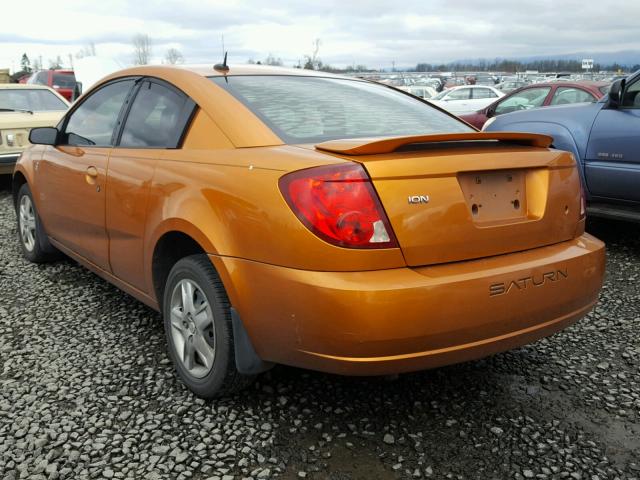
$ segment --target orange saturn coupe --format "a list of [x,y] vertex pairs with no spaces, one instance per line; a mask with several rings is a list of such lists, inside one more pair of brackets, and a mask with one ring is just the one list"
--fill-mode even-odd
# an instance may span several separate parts
[[578,170],[571,154],[552,149],[550,137],[520,133],[484,133],[417,98],[383,85],[316,72],[265,67],[220,65],[203,67],[138,67],[121,71],[102,80],[75,103],[55,128],[35,128],[30,133],[31,146],[18,161],[12,181],[21,249],[28,261],[43,262],[62,252],[163,314],[169,353],[183,382],[198,396],[209,398],[237,391],[259,373],[276,363],[348,375],[380,375],[420,370],[475,359],[522,345],[563,329],[585,315],[595,304],[603,280],[605,256],[604,243],[585,233],[585,211]]

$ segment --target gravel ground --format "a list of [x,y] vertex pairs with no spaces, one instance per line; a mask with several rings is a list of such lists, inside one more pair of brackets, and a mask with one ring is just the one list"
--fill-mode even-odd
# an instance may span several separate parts
[[603,222],[591,223],[590,230],[608,242],[608,279],[597,308],[585,319],[563,333],[521,349],[471,363],[388,379],[344,378],[279,366],[261,377],[255,385],[237,397],[209,403],[196,399],[177,380],[167,357],[160,316],[69,260],[46,266],[31,265],[20,258],[9,192],[6,184],[0,187],[0,428],[0,478],[79,479],[93,478],[180,479],[284,478],[375,479],[422,478],[485,479],[558,478],[594,480],[640,478],[640,226]]

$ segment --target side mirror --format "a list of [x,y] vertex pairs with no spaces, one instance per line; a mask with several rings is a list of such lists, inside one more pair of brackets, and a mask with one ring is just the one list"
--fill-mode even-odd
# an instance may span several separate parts
[[29,142],[32,144],[44,145],[48,145],[55,146],[57,141],[59,132],[56,127],[38,127],[30,130],[29,137]]
[[81,96],[83,90],[83,86],[82,82],[76,82],[76,83],[73,94],[73,101],[74,101],[80,96]]
[[626,83],[625,79],[620,79],[613,82],[610,88],[608,96],[608,106],[611,108],[617,108],[621,105],[624,92],[625,85]]

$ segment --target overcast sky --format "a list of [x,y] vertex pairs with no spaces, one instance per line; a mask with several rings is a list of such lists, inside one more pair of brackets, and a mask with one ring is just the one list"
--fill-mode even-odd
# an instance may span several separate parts
[[410,65],[420,62],[438,63],[467,58],[489,58],[640,49],[640,1],[636,0],[514,0],[452,0],[444,1],[414,0],[388,1],[315,0],[311,1],[273,0],[266,1],[202,0],[7,0],[3,8],[0,36],[0,67],[18,68],[22,53],[26,52],[31,59],[42,57],[45,68],[59,54],[64,63],[90,42],[94,42],[99,56],[115,58],[124,65],[132,63],[131,38],[138,33],[147,33],[152,39],[154,62],[160,63],[167,49],[173,47],[181,51],[187,63],[214,63],[220,59],[222,34],[232,63],[243,63],[250,59],[261,60],[269,54],[282,58],[286,65],[293,65],[312,51],[312,41],[321,38],[319,57],[326,63],[339,66],[361,63],[375,68]]

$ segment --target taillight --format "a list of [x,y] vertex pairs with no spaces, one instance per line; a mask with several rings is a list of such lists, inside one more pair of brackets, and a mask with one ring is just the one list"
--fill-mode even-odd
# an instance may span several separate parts
[[300,221],[315,234],[327,242],[338,246],[352,248],[383,248],[398,247],[397,241],[371,182],[363,167],[358,164],[340,164],[313,168],[299,171],[283,176],[278,184],[285,199]]

